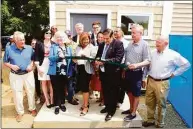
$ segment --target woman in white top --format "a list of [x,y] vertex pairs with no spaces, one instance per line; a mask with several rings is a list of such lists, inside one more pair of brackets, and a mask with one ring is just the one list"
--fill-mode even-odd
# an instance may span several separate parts
[[[90,61],[86,60],[82,60],[78,59],[80,60],[75,60],[75,61],[77,64],[77,72],[78,70],[77,77],[77,87],[81,89],[79,90],[82,91],[83,95],[83,104],[81,108],[80,109],[81,111],[80,116],[86,115],[87,111],[88,113],[89,103],[89,85],[92,73],[93,74],[94,74],[94,70],[92,65]],[[83,32],[80,36],[80,38],[79,42],[80,42],[79,46],[77,46],[76,51],[76,56],[80,56],[85,57],[95,58],[97,51],[98,47],[94,47],[90,42],[90,36],[87,32]]]

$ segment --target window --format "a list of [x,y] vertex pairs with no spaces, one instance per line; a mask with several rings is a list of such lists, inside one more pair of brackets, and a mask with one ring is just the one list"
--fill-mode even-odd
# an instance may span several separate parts
[[146,39],[150,39],[152,38],[153,30],[153,14],[147,13],[134,13],[136,14],[131,13],[127,13],[123,12],[124,13],[119,12],[118,15],[118,19],[117,17],[118,21],[118,27],[119,25],[122,29],[124,33],[125,37],[125,38],[130,39],[131,37],[131,29],[130,29],[133,23],[134,24],[138,24],[142,25],[144,29],[143,34],[143,38]]

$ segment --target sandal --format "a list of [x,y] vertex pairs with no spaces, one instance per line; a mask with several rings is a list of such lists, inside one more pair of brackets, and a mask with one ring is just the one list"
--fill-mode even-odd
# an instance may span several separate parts
[[[87,114],[89,109],[89,106],[85,106],[87,107],[84,107],[80,114],[80,116],[83,116]],[[85,110],[86,108],[86,112]]]
[[[82,111],[83,110],[85,106],[83,105],[82,105],[79,110]],[[89,108],[90,107],[90,103],[88,103],[87,107]]]

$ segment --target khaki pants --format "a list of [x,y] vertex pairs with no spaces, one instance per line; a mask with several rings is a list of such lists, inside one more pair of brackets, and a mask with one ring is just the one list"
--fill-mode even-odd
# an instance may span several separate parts
[[[17,113],[21,115],[24,114],[23,99],[23,87],[24,85],[27,93],[28,100],[28,104],[29,108],[28,110],[31,111],[36,109],[35,104],[35,84],[33,71],[26,74],[22,75],[20,75],[14,74],[10,72],[10,76],[9,76],[11,88],[12,88],[14,101],[15,106]],[[24,84],[25,82],[25,86]]]
[[[166,112],[166,106],[167,98],[169,90],[169,80],[163,81],[156,81],[150,78],[148,78],[146,92],[146,100],[145,98],[147,109],[147,121],[150,122],[154,122],[159,125],[165,124],[164,123],[164,119]],[[156,109],[156,105],[158,106],[157,108],[158,114],[157,121],[155,121],[155,117],[154,117]]]

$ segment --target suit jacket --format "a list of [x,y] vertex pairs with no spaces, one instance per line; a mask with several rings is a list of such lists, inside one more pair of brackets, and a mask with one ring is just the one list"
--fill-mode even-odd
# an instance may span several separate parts
[[44,48],[44,43],[43,43],[39,41],[38,41],[35,46],[35,61],[39,61],[39,65],[41,66],[43,62],[44,58],[44,51],[45,53]]
[[[108,61],[112,62],[121,63],[122,60],[124,55],[124,50],[123,43],[121,41],[114,39],[113,40],[111,44],[110,42],[110,45],[106,53],[105,60]],[[120,71],[120,67],[113,65],[105,63],[104,66],[105,69],[105,73],[110,74],[111,74],[117,71]],[[96,58],[97,58],[101,59],[103,51],[105,44],[100,44],[99,46],[99,50],[98,50]]]

